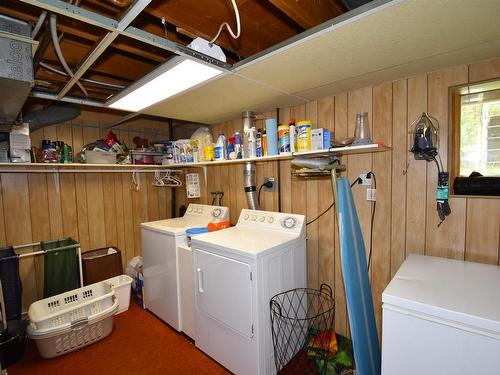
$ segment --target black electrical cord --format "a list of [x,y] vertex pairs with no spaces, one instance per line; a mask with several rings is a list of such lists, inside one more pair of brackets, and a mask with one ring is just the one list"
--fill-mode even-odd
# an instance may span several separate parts
[[[377,200],[373,201],[373,207],[371,219],[370,236],[370,246],[368,260],[368,271],[370,270],[371,260],[373,245],[373,232],[374,220],[376,208],[376,201]],[[376,178],[375,174],[371,171],[367,173],[367,177],[373,177],[374,183],[374,188],[376,191]]]
[[329,207],[314,219],[306,223],[306,226],[311,224],[318,220],[321,217],[325,214],[334,206],[334,201]]
[[[334,202],[332,202],[332,204],[324,211],[314,219],[306,223],[306,226],[312,224],[325,214],[334,206]],[[353,187],[357,182],[358,184],[362,182],[362,180],[358,177],[352,182],[350,186]]]
[[260,208],[260,197],[261,191],[263,187],[272,188],[273,186],[273,182],[271,181],[267,181],[264,183],[260,185],[262,186],[259,187],[257,196],[258,200],[258,205]]

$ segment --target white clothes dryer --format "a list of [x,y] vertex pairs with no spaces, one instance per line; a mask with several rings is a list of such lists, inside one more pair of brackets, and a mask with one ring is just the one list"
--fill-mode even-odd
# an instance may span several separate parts
[[269,306],[270,300],[275,294],[291,289],[306,287],[306,251],[305,216],[299,215],[245,209],[241,211],[237,225],[230,228],[197,236],[192,239],[192,247],[194,256],[196,325],[195,342],[196,346],[234,373],[240,375],[254,375],[275,373]]

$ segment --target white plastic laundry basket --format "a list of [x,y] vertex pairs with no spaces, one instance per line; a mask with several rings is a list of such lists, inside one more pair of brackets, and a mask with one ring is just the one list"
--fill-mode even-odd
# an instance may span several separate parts
[[115,290],[105,281],[94,284],[35,302],[30,306],[28,313],[30,324],[27,330],[28,336],[35,341],[41,356],[45,358],[50,358],[71,352],[106,337],[111,333],[113,326],[113,315],[118,311],[118,302],[115,297]]
[[70,327],[72,322],[95,315],[110,308],[113,304],[114,289],[108,283],[100,282],[77,289],[72,290],[58,295],[34,302],[29,308],[28,314],[30,321],[30,327],[40,333]]
[[124,311],[128,310],[130,302],[131,284],[133,280],[130,276],[126,275],[121,275],[103,281],[112,287],[111,288],[115,291],[115,295],[118,300],[119,305],[118,310],[116,314],[118,314]]

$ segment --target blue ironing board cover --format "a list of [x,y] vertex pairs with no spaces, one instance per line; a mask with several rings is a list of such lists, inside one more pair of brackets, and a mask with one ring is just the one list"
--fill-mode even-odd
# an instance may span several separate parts
[[338,199],[337,206],[339,221],[339,232],[341,261],[352,340],[357,371],[358,375],[381,375],[381,358],[374,313],[372,296],[368,273],[367,262],[364,243],[360,225],[349,182],[346,178],[339,178],[337,185]]

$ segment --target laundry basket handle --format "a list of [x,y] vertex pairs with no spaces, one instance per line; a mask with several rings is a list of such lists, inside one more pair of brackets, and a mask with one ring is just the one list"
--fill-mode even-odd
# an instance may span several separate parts
[[320,292],[329,294],[330,297],[333,297],[333,292],[331,287],[327,284],[324,283],[320,285]]
[[77,330],[81,329],[86,325],[88,324],[88,318],[86,317],[72,322],[71,323],[71,329],[73,330]]

